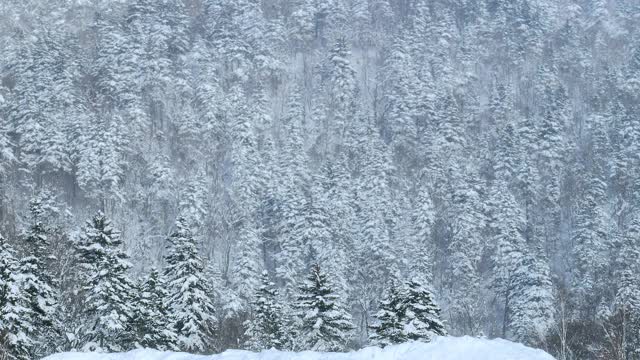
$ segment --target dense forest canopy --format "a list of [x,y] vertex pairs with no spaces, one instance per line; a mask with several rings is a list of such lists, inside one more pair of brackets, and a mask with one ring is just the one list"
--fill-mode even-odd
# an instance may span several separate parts
[[[137,345],[202,352],[241,347],[289,347],[287,314],[299,313],[304,306],[324,308],[334,327],[309,335],[291,348],[344,349],[362,347],[388,329],[396,339],[412,339],[388,310],[399,295],[438,301],[440,318],[423,322],[443,325],[449,334],[508,338],[545,349],[562,359],[637,359],[640,347],[640,3],[635,0],[6,0],[0,1],[0,346],[23,346],[22,359],[68,349],[125,350]],[[310,335],[341,338],[348,343],[318,343]],[[315,292],[330,294],[323,304],[310,304]],[[172,331],[153,332],[167,325],[164,318],[173,318]],[[296,329],[310,320],[303,315]]]

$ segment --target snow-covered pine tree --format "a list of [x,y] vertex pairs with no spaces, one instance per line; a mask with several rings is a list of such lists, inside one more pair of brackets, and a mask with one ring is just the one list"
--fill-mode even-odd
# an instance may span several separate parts
[[553,287],[549,273],[549,266],[542,250],[538,249],[535,253],[528,252],[523,255],[513,273],[510,283],[510,295],[509,303],[510,313],[508,319],[508,335],[516,341],[532,345],[540,344],[546,337],[553,322],[554,316],[552,308],[553,300]]
[[287,349],[290,344],[289,339],[287,339],[286,323],[284,317],[279,295],[274,283],[270,281],[269,276],[267,271],[263,271],[261,275],[261,284],[255,294],[255,298],[253,304],[253,314],[252,319],[246,320],[245,325],[246,329],[244,335],[246,338],[244,346],[248,349],[254,351],[259,351],[273,348],[281,350]]
[[376,323],[370,327],[374,332],[370,334],[370,341],[375,345],[383,347],[389,345],[402,343],[407,341],[404,325],[402,322],[405,316],[404,311],[402,288],[397,282],[391,281],[387,289],[384,297],[380,302],[380,308],[375,315]]
[[0,358],[10,360],[32,360],[35,343],[32,333],[36,330],[33,321],[34,315],[30,305],[30,297],[23,287],[23,279],[22,268],[18,260],[15,256],[15,251],[0,233]]
[[13,145],[8,134],[8,125],[4,116],[0,117],[0,178],[4,180],[7,175],[9,174],[9,170],[14,163],[15,163],[17,159],[14,153],[12,146]]
[[[390,133],[393,147],[398,156],[407,157],[406,162],[410,164],[415,159],[416,153],[417,130],[415,121],[412,116],[416,111],[416,105],[411,94],[413,89],[411,79],[415,78],[411,61],[404,36],[397,36],[387,53],[384,65],[386,78],[379,80],[384,89],[384,101],[389,110],[384,119],[385,123],[384,131]],[[402,35],[408,32],[404,31]]]
[[121,182],[125,166],[123,149],[126,142],[125,137],[120,131],[122,123],[122,118],[118,116],[108,116],[99,114],[89,120],[80,137],[81,141],[78,152],[79,158],[77,165],[78,186],[90,197],[98,200],[103,211],[111,208],[113,204],[122,201]]
[[302,52],[310,47],[310,43],[315,39],[318,34],[318,23],[316,22],[315,7],[312,1],[308,0],[303,0],[305,1],[296,2],[291,12],[291,18],[289,22],[287,30],[292,34],[289,37],[293,45],[294,50]]
[[483,314],[480,291],[480,275],[478,271],[478,264],[481,258],[482,244],[483,240],[481,234],[486,221],[479,186],[476,182],[475,169],[464,169],[452,164],[453,179],[450,209],[453,219],[445,219],[451,228],[451,238],[447,247],[448,257],[446,267],[451,276],[446,282],[449,306],[447,310],[449,312],[450,326],[452,330],[475,334],[479,332]]
[[305,255],[305,260],[309,263],[317,263],[325,271],[332,274],[332,285],[337,289],[336,292],[344,302],[347,296],[347,275],[346,270],[349,262],[346,257],[343,245],[337,241],[338,239],[333,230],[333,224],[330,220],[330,205],[320,184],[322,180],[317,178],[311,186],[310,193],[310,198],[304,209],[305,223],[299,233],[303,243],[308,249]]
[[78,243],[76,249],[82,275],[82,290],[85,294],[84,319],[82,339],[85,349],[90,350],[122,351],[131,348],[132,342],[132,331],[131,326],[133,285],[127,274],[128,270],[131,266],[123,248],[123,243],[119,233],[113,229],[111,222],[102,212],[98,212],[91,220],[87,221],[84,231]]
[[579,311],[588,316],[595,316],[596,307],[598,306],[603,295],[603,288],[606,283],[607,252],[610,242],[610,232],[607,226],[609,221],[604,204],[606,197],[606,185],[604,181],[596,176],[592,175],[578,205],[575,228],[572,235],[573,246],[573,279],[572,288],[575,295],[574,301]]
[[506,337],[511,309],[512,288],[511,284],[513,280],[514,273],[522,260],[525,243],[522,233],[524,226],[524,218],[511,193],[507,187],[507,180],[500,180],[493,186],[491,194],[489,227],[492,234],[492,277],[490,287],[495,293],[497,306],[504,312],[501,327],[501,336]]
[[51,254],[52,249],[49,242],[50,228],[45,223],[48,209],[50,197],[49,193],[45,191],[32,199],[29,205],[31,224],[24,235],[23,248],[23,254],[29,254],[20,260],[24,272],[23,276],[25,291],[30,297],[29,306],[33,315],[33,321],[35,328],[34,338],[38,345],[32,352],[33,357],[44,356],[47,352],[46,347],[54,343],[56,336],[55,332],[54,319],[57,305],[56,284],[52,276],[52,270],[49,265],[56,259]]
[[234,282],[237,293],[246,305],[250,302],[252,296],[260,285],[258,277],[263,267],[262,262],[262,243],[253,220],[247,215],[241,222],[238,234],[238,249],[234,261],[234,273],[232,277]]
[[349,119],[352,119],[355,113],[355,99],[356,91],[355,72],[351,66],[350,61],[350,52],[347,41],[344,37],[340,37],[336,41],[329,54],[330,74],[330,85],[329,89],[331,116],[328,132],[328,139],[333,139],[334,143],[331,145],[341,146],[344,140]]
[[620,319],[622,330],[622,341],[627,347],[626,351],[630,354],[640,355],[640,239],[640,213],[637,212],[625,230],[625,232],[622,236],[615,275],[618,287],[614,299],[614,306],[613,315]]
[[107,12],[96,12],[93,26],[96,36],[95,60],[88,69],[95,78],[93,85],[101,112],[94,116],[103,117],[113,115],[125,119],[125,123],[130,123],[133,136],[140,138],[149,128],[149,115],[142,109],[141,92],[144,83],[142,73],[137,70],[142,61],[143,54],[134,46],[132,37],[127,35],[122,25]]
[[233,166],[233,174],[232,195],[241,219],[238,221],[237,240],[237,252],[234,258],[234,274],[233,278],[238,294],[247,306],[259,285],[259,277],[262,269],[263,255],[262,240],[255,223],[261,194],[264,186],[263,171],[255,130],[258,111],[254,111],[246,102],[244,94],[238,86],[230,90],[232,94],[228,108],[228,117],[235,119],[232,130],[232,150],[231,159]]
[[160,350],[175,350],[177,337],[170,323],[170,315],[168,305],[168,294],[166,290],[166,285],[162,276],[154,267],[149,274],[142,280],[137,289],[132,322],[135,335],[134,339],[139,346],[146,348],[150,348]]
[[540,82],[539,96],[544,99],[541,114],[539,131],[537,140],[538,146],[538,158],[541,176],[541,181],[543,188],[541,200],[541,205],[546,208],[544,223],[544,232],[546,245],[551,248],[558,242],[557,236],[560,218],[561,174],[565,164],[568,147],[568,138],[563,136],[566,124],[570,116],[570,104],[566,88],[559,80],[556,66],[549,67],[543,66],[539,71],[538,77]]
[[288,298],[293,298],[295,291],[295,282],[304,273],[303,251],[305,245],[299,235],[304,226],[305,215],[304,210],[308,200],[305,195],[309,181],[308,157],[304,145],[304,130],[302,126],[305,114],[301,91],[297,86],[293,88],[287,106],[287,112],[283,120],[283,126],[288,134],[282,141],[282,149],[278,161],[278,172],[281,176],[278,181],[276,198],[278,214],[278,229],[279,235],[277,241],[279,249],[275,256],[276,268],[276,276],[279,285],[284,285],[283,295]]
[[20,305],[27,308],[30,315],[30,321],[33,327],[30,336],[32,343],[29,350],[29,357],[34,358],[38,358],[47,353],[45,347],[49,344],[51,339],[47,338],[53,330],[52,316],[55,309],[55,305],[53,292],[49,286],[38,277],[40,271],[37,258],[33,256],[28,256],[19,259],[17,273],[19,277],[16,284],[20,293],[26,298],[27,302]]
[[298,311],[297,316],[300,323],[299,333],[301,337],[295,347],[299,350],[324,351],[347,351],[347,345],[352,336],[353,326],[350,315],[339,304],[339,300],[331,287],[328,275],[322,272],[318,265],[312,265],[310,275],[299,288],[299,294],[294,306]]
[[[346,155],[338,159],[327,161],[320,175],[315,179],[320,183],[312,187],[311,198],[327,217],[327,221],[330,227],[331,239],[331,247],[327,247],[327,251],[322,254],[318,251],[318,255],[332,263],[329,267],[336,269],[337,275],[336,284],[344,284],[343,281],[348,279],[347,269],[350,261],[346,255],[353,246],[353,224],[355,220],[352,185],[351,179],[347,165]],[[349,287],[345,283],[343,291],[348,294]]]
[[198,169],[186,182],[183,189],[180,193],[179,212],[189,226],[192,233],[198,233],[203,224],[205,218],[209,211],[206,202],[208,190],[205,178],[205,174],[203,169]]
[[[252,28],[259,28],[262,23],[258,21],[264,21],[258,8],[247,6],[254,2],[250,0],[232,1],[228,0],[218,1],[207,0],[204,5],[209,16],[215,19],[206,30],[215,54],[223,68],[221,74],[228,82],[247,79],[247,75],[252,72],[254,63],[252,56],[259,50],[253,46],[261,46],[265,44],[250,44],[247,38],[254,34],[262,35],[260,29],[254,32]],[[254,18],[248,25],[244,23],[244,15]],[[249,10],[249,14],[244,13]]]
[[383,291],[384,285],[391,277],[395,276],[398,270],[398,259],[396,255],[397,248],[393,247],[390,228],[393,221],[393,209],[392,194],[390,189],[392,168],[389,149],[379,136],[368,118],[362,118],[358,120],[364,132],[359,151],[363,152],[360,160],[361,174],[356,181],[355,197],[356,221],[354,233],[354,245],[358,260],[351,263],[354,268],[351,274],[351,279],[356,285],[353,294],[364,307],[363,312],[369,313],[368,306],[378,300]]
[[434,336],[443,336],[447,334],[443,323],[440,318],[440,314],[441,310],[435,302],[434,297],[430,290],[418,279],[413,279],[404,283],[404,291],[405,295],[403,301],[404,314],[403,324],[404,326],[403,331],[407,339],[417,341],[428,342],[432,340]]
[[46,173],[69,172],[71,168],[68,143],[65,137],[64,126],[73,113],[70,99],[75,95],[72,89],[72,82],[65,67],[66,57],[70,55],[64,51],[69,48],[60,42],[58,31],[51,30],[43,33],[35,39],[32,45],[23,47],[20,55],[11,67],[16,73],[16,82],[8,105],[8,115],[17,137],[20,148],[20,164],[34,174],[36,182],[42,181],[37,177]]
[[496,141],[493,164],[495,175],[500,181],[506,181],[509,186],[512,182],[516,173],[517,159],[516,143],[517,139],[517,122],[512,120],[514,116],[513,105],[513,97],[509,86],[502,84],[496,84],[492,96],[489,112],[490,122],[497,128]]
[[418,186],[418,192],[411,210],[411,224],[413,224],[409,240],[406,245],[407,257],[410,261],[409,268],[411,272],[411,276],[423,279],[424,281],[431,282],[433,277],[433,270],[435,251],[435,245],[432,239],[432,230],[435,219],[434,206],[425,180],[423,179]]
[[205,276],[203,260],[199,256],[195,240],[185,218],[179,217],[176,222],[176,230],[168,237],[168,246],[164,274],[169,294],[168,301],[173,329],[177,335],[177,347],[182,351],[200,353],[215,349],[213,338],[216,320],[215,311],[211,297],[210,285]]
[[429,342],[436,336],[443,336],[447,334],[440,316],[440,309],[433,299],[434,297],[430,290],[424,285],[422,281],[416,278],[399,284],[392,281],[385,297],[380,303],[380,309],[375,316],[378,321],[372,328],[374,332],[369,339],[375,344],[383,346],[405,342],[410,340],[414,341]]

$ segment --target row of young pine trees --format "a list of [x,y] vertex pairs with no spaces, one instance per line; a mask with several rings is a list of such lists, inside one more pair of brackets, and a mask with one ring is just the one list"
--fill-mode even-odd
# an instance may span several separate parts
[[[200,353],[213,352],[219,349],[216,339],[218,331],[213,289],[207,277],[203,260],[199,257],[196,241],[184,218],[178,218],[174,232],[168,237],[164,268],[161,272],[154,269],[142,280],[135,282],[127,276],[131,267],[121,239],[106,216],[100,212],[88,221],[79,238],[71,247],[77,263],[72,266],[75,275],[65,284],[75,288],[64,293],[77,295],[73,302],[61,301],[62,286],[49,267],[56,259],[50,255],[47,226],[39,220],[42,210],[37,202],[30,205],[34,223],[18,241],[10,243],[0,235],[0,360],[18,360],[35,359],[53,352],[71,350],[112,352],[123,351],[139,347]],[[312,265],[307,279],[301,282],[292,302],[281,297],[265,270],[252,303],[251,316],[244,324],[244,334],[238,342],[240,347],[256,351],[273,348],[283,350],[345,351],[353,347],[354,325],[328,275],[317,265]],[[413,340],[429,342],[433,336],[446,334],[440,315],[440,310],[433,300],[433,295],[420,280],[390,283],[371,330],[370,343],[383,346]]]

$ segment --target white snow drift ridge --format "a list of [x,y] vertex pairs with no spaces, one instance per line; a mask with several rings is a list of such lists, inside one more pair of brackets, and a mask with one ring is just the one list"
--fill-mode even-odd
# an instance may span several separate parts
[[469,337],[440,337],[429,343],[412,342],[383,348],[369,347],[358,351],[346,353],[334,353],[302,352],[298,353],[270,350],[259,353],[237,350],[229,350],[221,354],[205,356],[147,350],[140,349],[125,353],[113,354],[85,353],[62,353],[49,356],[43,360],[555,360],[552,356],[541,350],[533,349],[520,344],[500,339],[488,340]]

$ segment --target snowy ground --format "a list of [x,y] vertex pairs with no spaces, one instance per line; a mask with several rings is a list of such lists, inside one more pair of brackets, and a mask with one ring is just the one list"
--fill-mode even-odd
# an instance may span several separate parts
[[442,337],[429,344],[417,343],[410,343],[389,347],[382,349],[372,347],[349,353],[320,353],[308,352],[296,353],[273,351],[267,351],[260,353],[253,353],[245,351],[231,350],[218,355],[206,356],[199,356],[180,353],[172,353],[149,350],[137,350],[122,354],[65,353],[53,355],[43,360],[555,360],[552,356],[543,351],[529,348],[523,345],[499,339],[491,340],[484,340],[468,337]]

